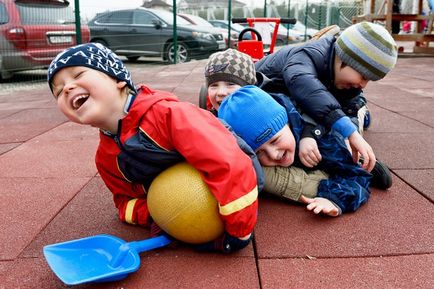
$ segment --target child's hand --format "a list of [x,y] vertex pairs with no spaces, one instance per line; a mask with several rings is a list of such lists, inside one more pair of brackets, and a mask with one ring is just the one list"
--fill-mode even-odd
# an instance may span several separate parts
[[317,165],[322,159],[322,157],[318,149],[317,143],[315,139],[310,137],[305,137],[300,140],[299,149],[299,157],[302,163],[307,167],[311,168]]
[[340,215],[342,213],[340,208],[332,202],[329,200],[321,197],[309,198],[301,195],[300,200],[302,202],[308,204],[306,208],[311,211],[312,211],[316,214],[322,213],[327,215],[329,216],[336,217]]
[[362,168],[370,172],[371,172],[374,167],[376,162],[376,158],[372,148],[356,130],[355,132],[350,135],[348,139],[352,151],[353,161],[358,164],[359,160],[359,153],[363,159]]

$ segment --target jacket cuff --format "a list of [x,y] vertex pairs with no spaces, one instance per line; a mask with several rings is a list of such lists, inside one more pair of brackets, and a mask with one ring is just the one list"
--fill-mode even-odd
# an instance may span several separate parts
[[332,129],[333,129],[340,133],[344,138],[348,138],[351,134],[357,130],[356,126],[353,123],[348,116],[344,116],[339,119],[332,125]]

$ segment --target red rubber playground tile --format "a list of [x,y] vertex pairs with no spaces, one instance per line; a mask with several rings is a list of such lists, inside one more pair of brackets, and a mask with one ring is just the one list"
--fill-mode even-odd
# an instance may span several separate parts
[[387,191],[372,190],[371,198],[356,213],[349,213],[337,218],[316,215],[306,210],[304,206],[285,201],[277,198],[265,197],[260,201],[259,221],[255,230],[257,253],[259,258],[279,259],[286,258],[305,258],[309,256],[323,258],[334,258],[351,257],[420,254],[432,252],[434,236],[434,208],[431,202],[394,176],[394,185]]
[[[433,155],[431,151],[434,135],[432,122],[434,58],[415,59],[399,59],[397,67],[383,81],[370,83],[365,91],[373,114],[373,123],[365,135],[378,157],[392,167],[394,185],[387,191],[372,190],[371,199],[356,212],[337,218],[313,215],[300,205],[265,196],[260,197],[260,209],[254,244],[235,254],[228,255],[199,253],[183,245],[173,248],[164,248],[142,253],[140,270],[126,279],[110,283],[81,285],[76,288],[312,288],[431,288],[433,283],[434,213],[432,190]],[[0,94],[0,118],[11,123],[2,127],[6,142],[0,142],[0,216],[3,221],[0,228],[0,288],[68,288],[50,270],[42,255],[43,245],[103,233],[111,234],[128,241],[149,238],[149,229],[125,224],[119,221],[112,200],[112,196],[96,173],[94,155],[98,140],[98,130],[69,123],[49,127],[50,120],[59,121],[57,116],[34,115],[42,118],[41,127],[33,127],[38,133],[29,140],[15,132],[8,131],[13,125],[28,122],[23,110],[51,111],[56,105],[47,88],[15,93],[14,98]],[[137,66],[131,70],[136,83],[142,82],[152,87],[176,92],[181,99],[197,103],[203,76],[204,60],[169,66],[157,65],[144,69]],[[14,137],[22,141],[11,142]]]
[[[86,178],[76,178],[70,177],[66,179],[60,178],[28,177],[20,177],[0,178],[0,185],[2,192],[0,195],[0,217],[2,221],[0,239],[0,260],[8,260],[15,259],[32,241],[39,233],[51,220],[74,196],[89,180]],[[63,233],[63,229],[57,232],[58,235]]]
[[309,258],[283,259],[262,259],[258,261],[261,274],[262,289],[289,288],[315,289],[319,288],[372,289],[397,288],[407,289],[420,288],[432,288],[434,272],[434,254],[427,254],[404,256],[389,256],[373,258],[369,257],[361,258],[307,259]]
[[371,124],[365,134],[366,137],[381,137],[380,133],[401,133],[405,132],[412,133],[421,133],[425,132],[430,128],[425,124],[417,120],[411,118],[405,115],[390,111],[386,109],[381,108],[375,104],[369,103],[369,109],[372,116]]
[[[130,275],[126,280],[98,286],[93,288],[119,288],[123,286],[131,286],[131,288],[191,288],[192,284],[198,288],[259,288],[256,266],[252,245],[236,254],[230,256],[197,252],[183,245],[176,247],[163,248],[141,253],[141,265],[138,272]],[[128,241],[145,239],[149,238],[149,229],[130,225],[119,222],[110,195],[100,178],[96,177],[84,187],[52,221],[41,232],[27,247],[20,256],[20,260],[28,260],[32,258],[41,259],[43,245],[105,233],[114,235]],[[32,276],[42,279],[40,288],[54,288],[52,284],[61,285],[60,281],[56,279],[46,263],[40,263],[38,271],[34,272],[28,268],[22,268]],[[11,284],[17,284],[21,272],[11,272],[9,278]],[[30,261],[22,262],[14,262],[13,266],[27,267],[33,265]]]
[[59,125],[67,121],[66,117],[56,108],[47,108],[43,109],[29,109],[18,112],[5,118],[1,119],[0,126],[0,130],[4,132],[0,136],[0,143],[22,142],[30,139]]
[[416,170],[395,170],[394,172],[401,178],[406,182],[410,184],[420,193],[428,198],[434,203],[434,169],[430,169],[422,170],[418,169]]
[[423,133],[418,132],[410,133],[391,133],[373,134],[375,133],[366,134],[366,139],[373,148],[377,157],[387,164],[391,169],[428,169],[433,168],[434,159],[434,155],[432,152],[432,145],[434,142],[434,131],[431,129]]
[[0,172],[0,177],[31,177],[58,178],[81,177],[93,177],[96,173],[96,168],[94,162],[94,156],[98,141],[98,131],[93,128],[84,127],[74,124],[68,122],[48,132],[33,139],[2,155],[1,158],[3,168]]
[[189,257],[159,256],[163,249],[151,255],[143,254],[140,267],[136,272],[129,274],[127,278],[119,281],[104,283],[92,283],[71,287],[64,284],[53,274],[43,259],[29,258],[23,258],[0,268],[5,267],[4,278],[1,274],[3,288],[33,288],[56,289],[65,288],[98,289],[140,288],[169,289],[175,288],[188,289],[192,288],[223,289],[260,289],[259,280],[254,258],[239,258],[222,255],[215,255],[205,258]]

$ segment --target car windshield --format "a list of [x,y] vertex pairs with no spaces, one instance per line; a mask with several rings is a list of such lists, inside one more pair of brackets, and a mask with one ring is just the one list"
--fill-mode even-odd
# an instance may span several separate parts
[[213,25],[204,19],[200,17],[192,15],[190,15],[186,16],[190,18],[198,25],[199,25],[207,27],[213,27]]
[[68,24],[75,23],[75,19],[73,11],[71,7],[66,6],[54,5],[32,4],[16,3],[23,22],[22,24],[33,25],[56,24]]
[[231,25],[231,29],[238,31],[236,32],[241,32],[242,30],[246,28],[247,27],[245,27],[241,25],[236,23],[232,23]]
[[[285,27],[281,24],[279,24],[278,28],[278,32],[283,33],[287,33],[287,28]],[[272,31],[273,32],[275,25],[276,24],[272,22],[270,23],[269,23],[271,27]]]
[[[153,12],[161,18],[167,23],[171,25],[173,25],[173,15],[171,12],[160,10]],[[177,25],[192,25],[192,24],[183,18],[179,16],[176,16]]]
[[[222,27],[220,28],[228,29],[228,22],[226,21],[215,20],[213,23],[215,23],[217,27]],[[240,32],[241,32],[245,27],[237,23],[231,23],[231,29],[239,33]]]
[[298,30],[303,31],[305,30],[305,26],[301,23],[299,22],[295,22],[297,23],[293,25],[293,29],[294,29]]

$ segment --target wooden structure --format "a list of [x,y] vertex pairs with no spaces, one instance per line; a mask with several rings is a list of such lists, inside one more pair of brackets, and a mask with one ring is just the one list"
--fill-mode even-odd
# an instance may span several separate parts
[[[434,54],[434,47],[429,47],[429,42],[434,41],[434,34],[432,34],[432,30],[434,17],[434,14],[424,15],[422,14],[423,0],[418,0],[418,14],[408,14],[394,13],[392,12],[393,0],[383,0],[380,8],[376,13],[375,4],[375,0],[369,0],[371,1],[369,14],[353,17],[353,23],[364,21],[371,21],[369,22],[381,21],[385,22],[385,27],[392,35],[396,41],[415,41],[414,53],[421,53]],[[416,29],[414,33],[404,34],[392,34],[392,21],[417,21]],[[426,32],[422,31],[422,27],[421,22],[425,20],[428,22],[428,28]]]

